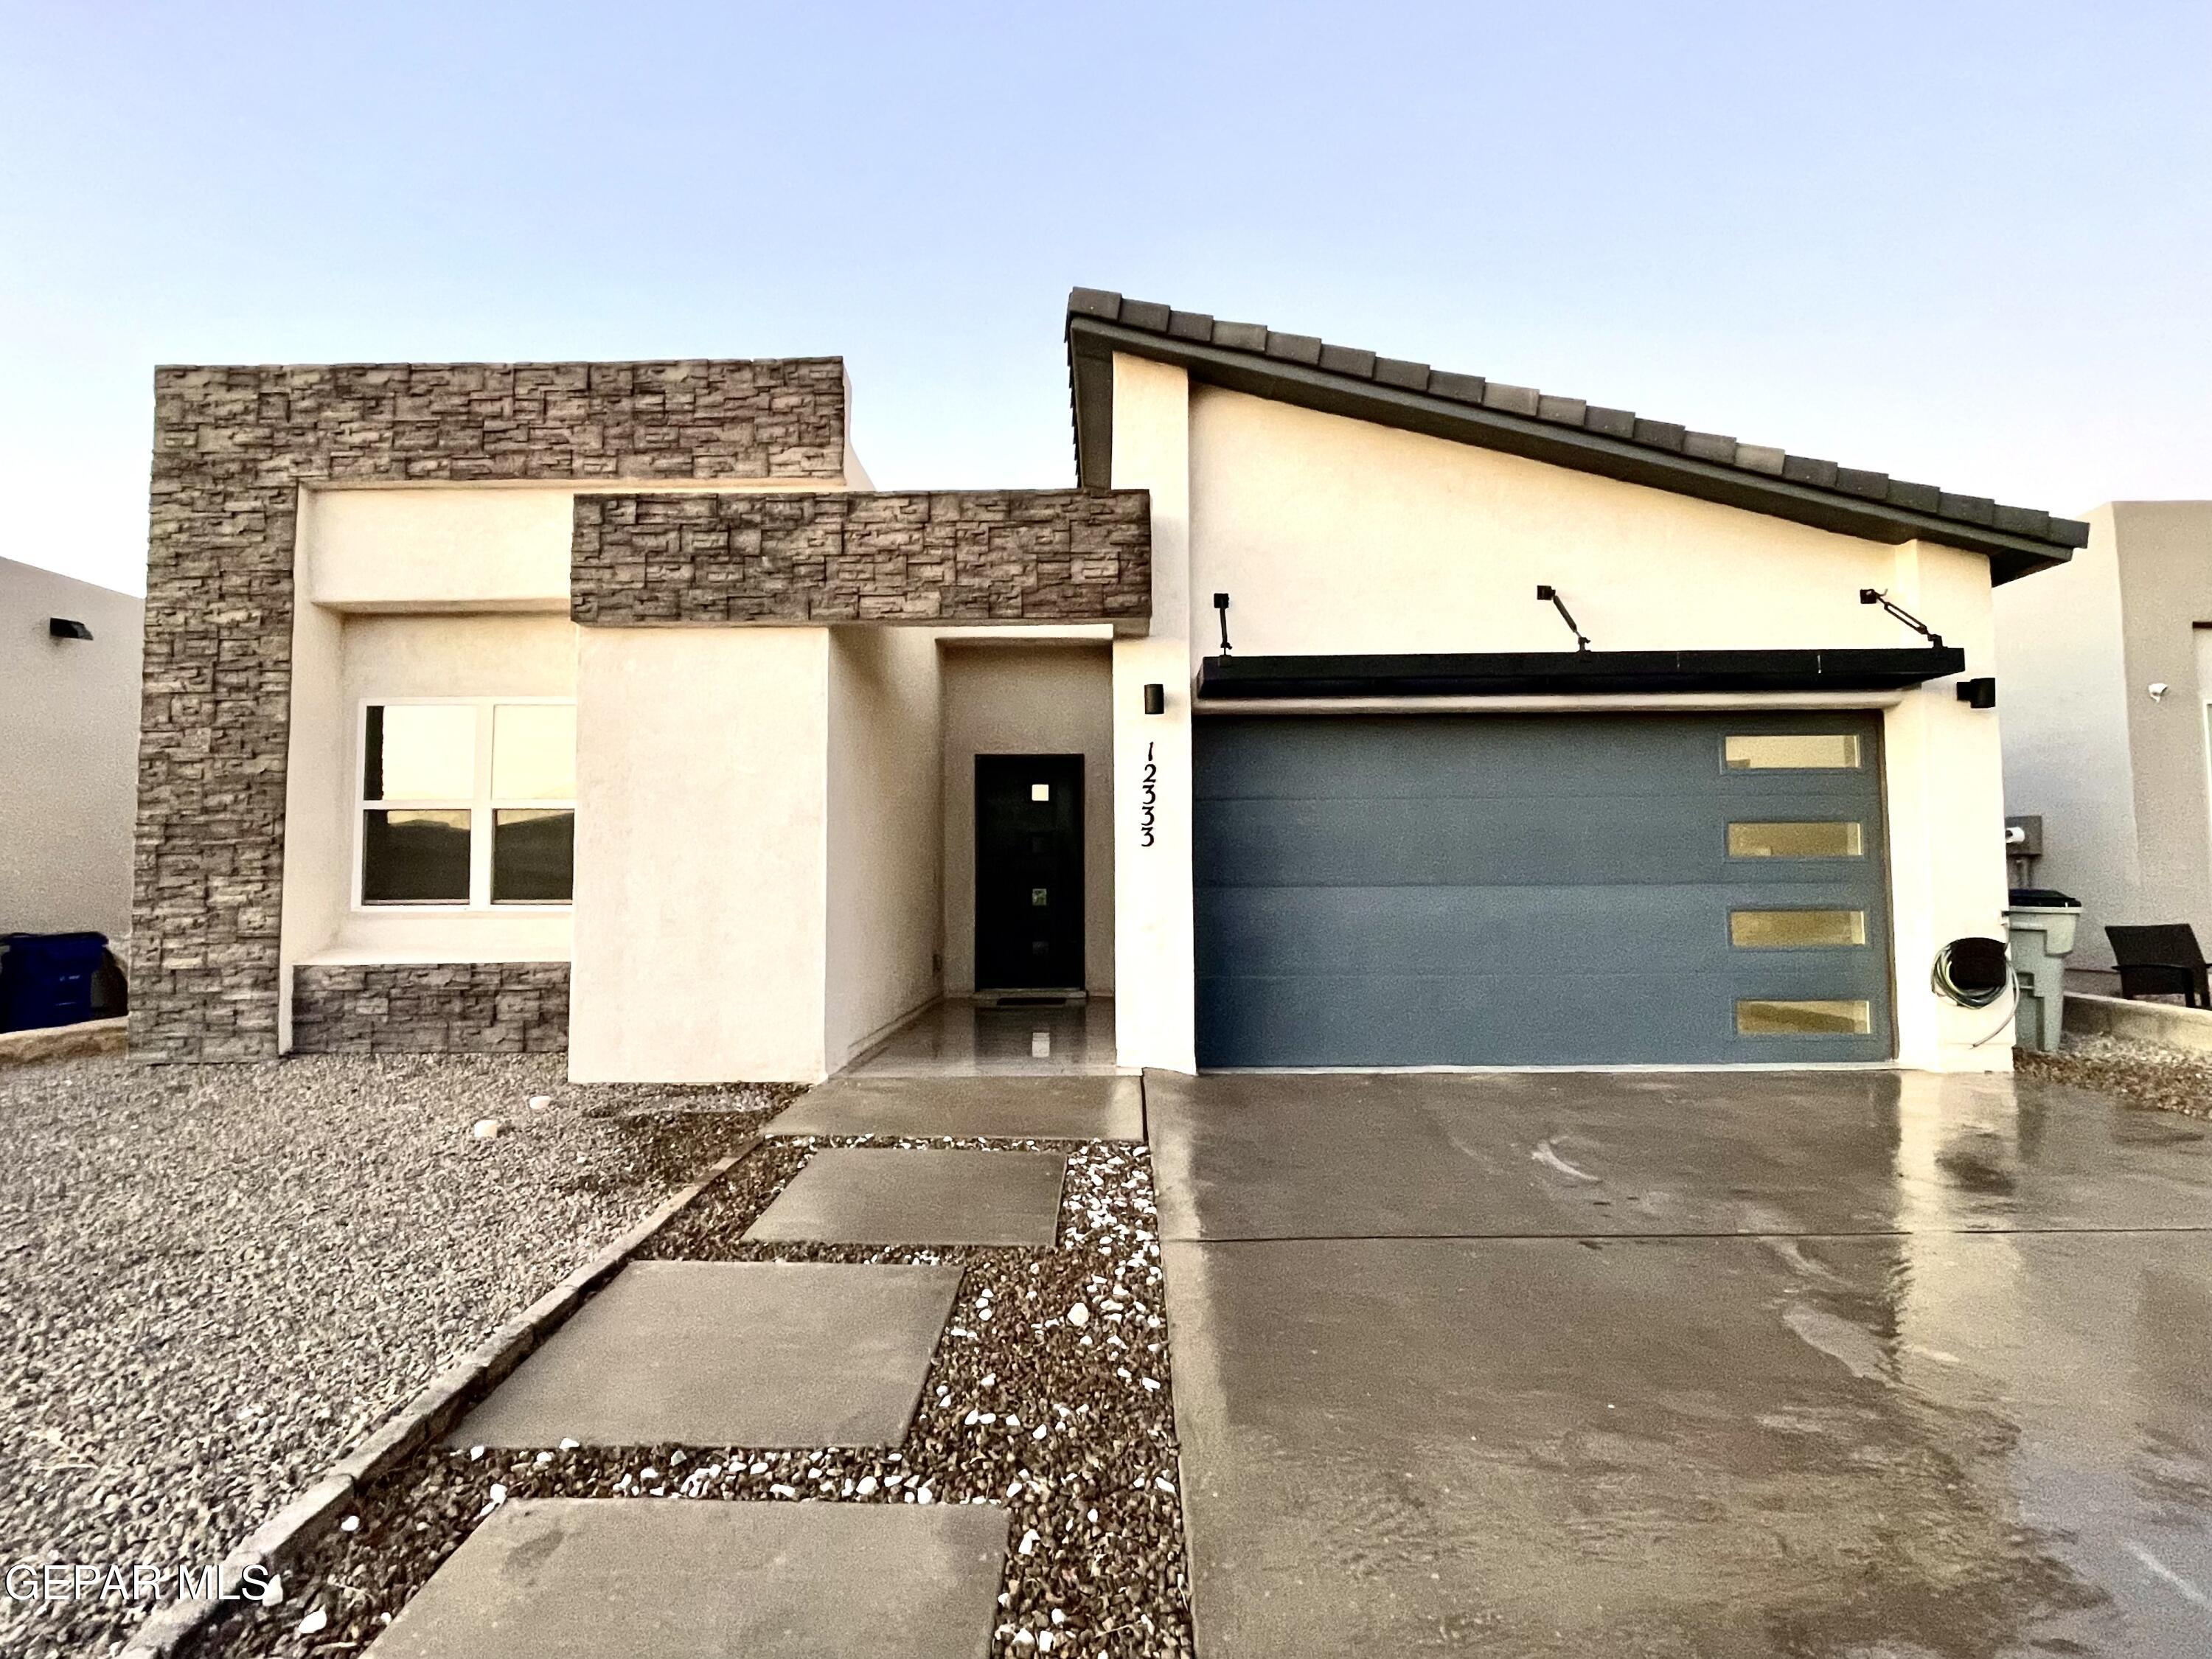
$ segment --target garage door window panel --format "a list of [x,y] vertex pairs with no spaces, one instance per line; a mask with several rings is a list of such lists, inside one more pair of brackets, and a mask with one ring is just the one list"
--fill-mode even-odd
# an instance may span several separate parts
[[1865,848],[1865,828],[1860,822],[1847,820],[1732,822],[1727,828],[1727,851],[1731,859],[1836,859],[1863,857]]
[[1863,1036],[1872,1031],[1873,1006],[1869,1000],[1839,999],[1749,999],[1738,1000],[1735,1008],[1737,1034],[1749,1037],[1784,1037]]
[[1732,909],[1729,917],[1730,944],[1738,949],[1785,949],[1864,947],[1868,941],[1868,916],[1864,910],[1833,908]]
[[1856,733],[1808,732],[1729,735],[1723,740],[1723,768],[1733,770],[1859,770],[1863,764],[1863,745]]

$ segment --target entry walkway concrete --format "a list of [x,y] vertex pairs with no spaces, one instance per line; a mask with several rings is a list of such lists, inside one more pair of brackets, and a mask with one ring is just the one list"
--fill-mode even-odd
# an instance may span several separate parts
[[1085,1076],[889,1078],[848,1075],[831,1079],[802,1096],[770,1122],[769,1132],[781,1137],[798,1135],[1129,1140],[1144,1139],[1142,1085],[1137,1076]]
[[457,1428],[450,1444],[547,1448],[568,1437],[589,1445],[684,1444],[784,1447],[896,1445],[904,1436],[960,1279],[957,1267],[765,1262],[635,1261],[562,1327]]
[[1506,1656],[2071,1653],[2181,1657],[2212,1651],[2212,1145],[2204,1125],[2014,1080],[1871,1073],[1150,1078],[1200,1659],[1462,1649]]
[[951,997],[931,1005],[848,1067],[844,1075],[874,1078],[929,1078],[955,1076],[1109,1076],[1116,1073],[1114,1004],[1109,996],[1060,1003],[994,1005]]
[[1066,1163],[1064,1154],[1021,1152],[836,1147],[817,1151],[744,1237],[748,1240],[873,1244],[1050,1246],[1055,1236]]
[[982,1659],[989,1651],[1008,1526],[1004,1510],[969,1505],[763,1504],[647,1499],[520,1501],[504,1507],[465,1542],[372,1648],[376,1659],[792,1659],[883,1652],[926,1659]]

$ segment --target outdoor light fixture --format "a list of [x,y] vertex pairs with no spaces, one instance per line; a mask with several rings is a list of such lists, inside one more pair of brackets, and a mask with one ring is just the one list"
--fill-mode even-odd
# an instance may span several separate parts
[[1157,715],[1164,713],[1164,688],[1163,684],[1151,683],[1143,686],[1143,710],[1146,715]]
[[1213,606],[1218,614],[1220,631],[1220,651],[1224,656],[1231,653],[1231,648],[1227,629],[1227,613],[1230,605],[1230,594],[1218,591],[1212,597]]
[[1859,592],[1859,600],[1862,605],[1879,605],[1892,616],[1925,637],[1933,647],[1941,647],[1944,645],[1942,636],[1931,630],[1916,617],[1889,599],[1884,592],[1863,587]]
[[1958,683],[1956,691],[1958,700],[1978,710],[1993,708],[1996,703],[1996,683],[1994,678],[1984,677],[1963,680]]
[[49,618],[49,632],[51,638],[89,641],[94,637],[88,626],[80,621],[56,617]]
[[1550,585],[1539,585],[1534,592],[1539,601],[1547,601],[1553,605],[1576,639],[1577,652],[1589,652],[1591,643],[1590,640],[1582,633],[1575,620],[1553,586]]

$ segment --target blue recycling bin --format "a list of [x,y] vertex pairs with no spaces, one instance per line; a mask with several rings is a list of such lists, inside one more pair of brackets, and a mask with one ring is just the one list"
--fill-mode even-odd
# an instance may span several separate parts
[[0,1031],[76,1024],[93,1018],[94,979],[102,963],[107,942],[105,935],[94,932],[54,934],[11,933],[0,938]]

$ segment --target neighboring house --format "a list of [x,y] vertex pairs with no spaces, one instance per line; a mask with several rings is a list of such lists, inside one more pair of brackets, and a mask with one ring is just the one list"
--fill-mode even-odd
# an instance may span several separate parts
[[1999,673],[2005,688],[2005,790],[2008,812],[2040,817],[2041,854],[2033,865],[2033,882],[2081,899],[2085,911],[2069,971],[2093,990],[2117,990],[2105,926],[2186,921],[2212,946],[2212,788],[2208,781],[2208,708],[2212,708],[2212,501],[2118,501],[2094,510],[2087,550],[2047,579],[2004,590],[1997,606]]
[[118,957],[131,925],[133,800],[137,793],[143,601],[135,597],[12,560],[0,559],[0,932],[100,932],[117,942]]
[[[566,1048],[578,1079],[818,1079],[939,994],[1111,993],[1125,1066],[1866,1062],[1965,1069],[2008,1065],[2004,1011],[1953,1007],[1929,991],[1929,963],[1948,939],[1999,933],[2005,890],[1997,715],[1959,694],[1992,669],[1991,589],[2065,561],[2082,526],[1321,341],[1077,289],[1067,313],[1078,489],[877,493],[852,455],[840,362],[171,368],[158,373],[134,1043],[157,1060],[248,1059],[289,1049]],[[1939,647],[1860,599],[1878,589],[1943,635]]]

